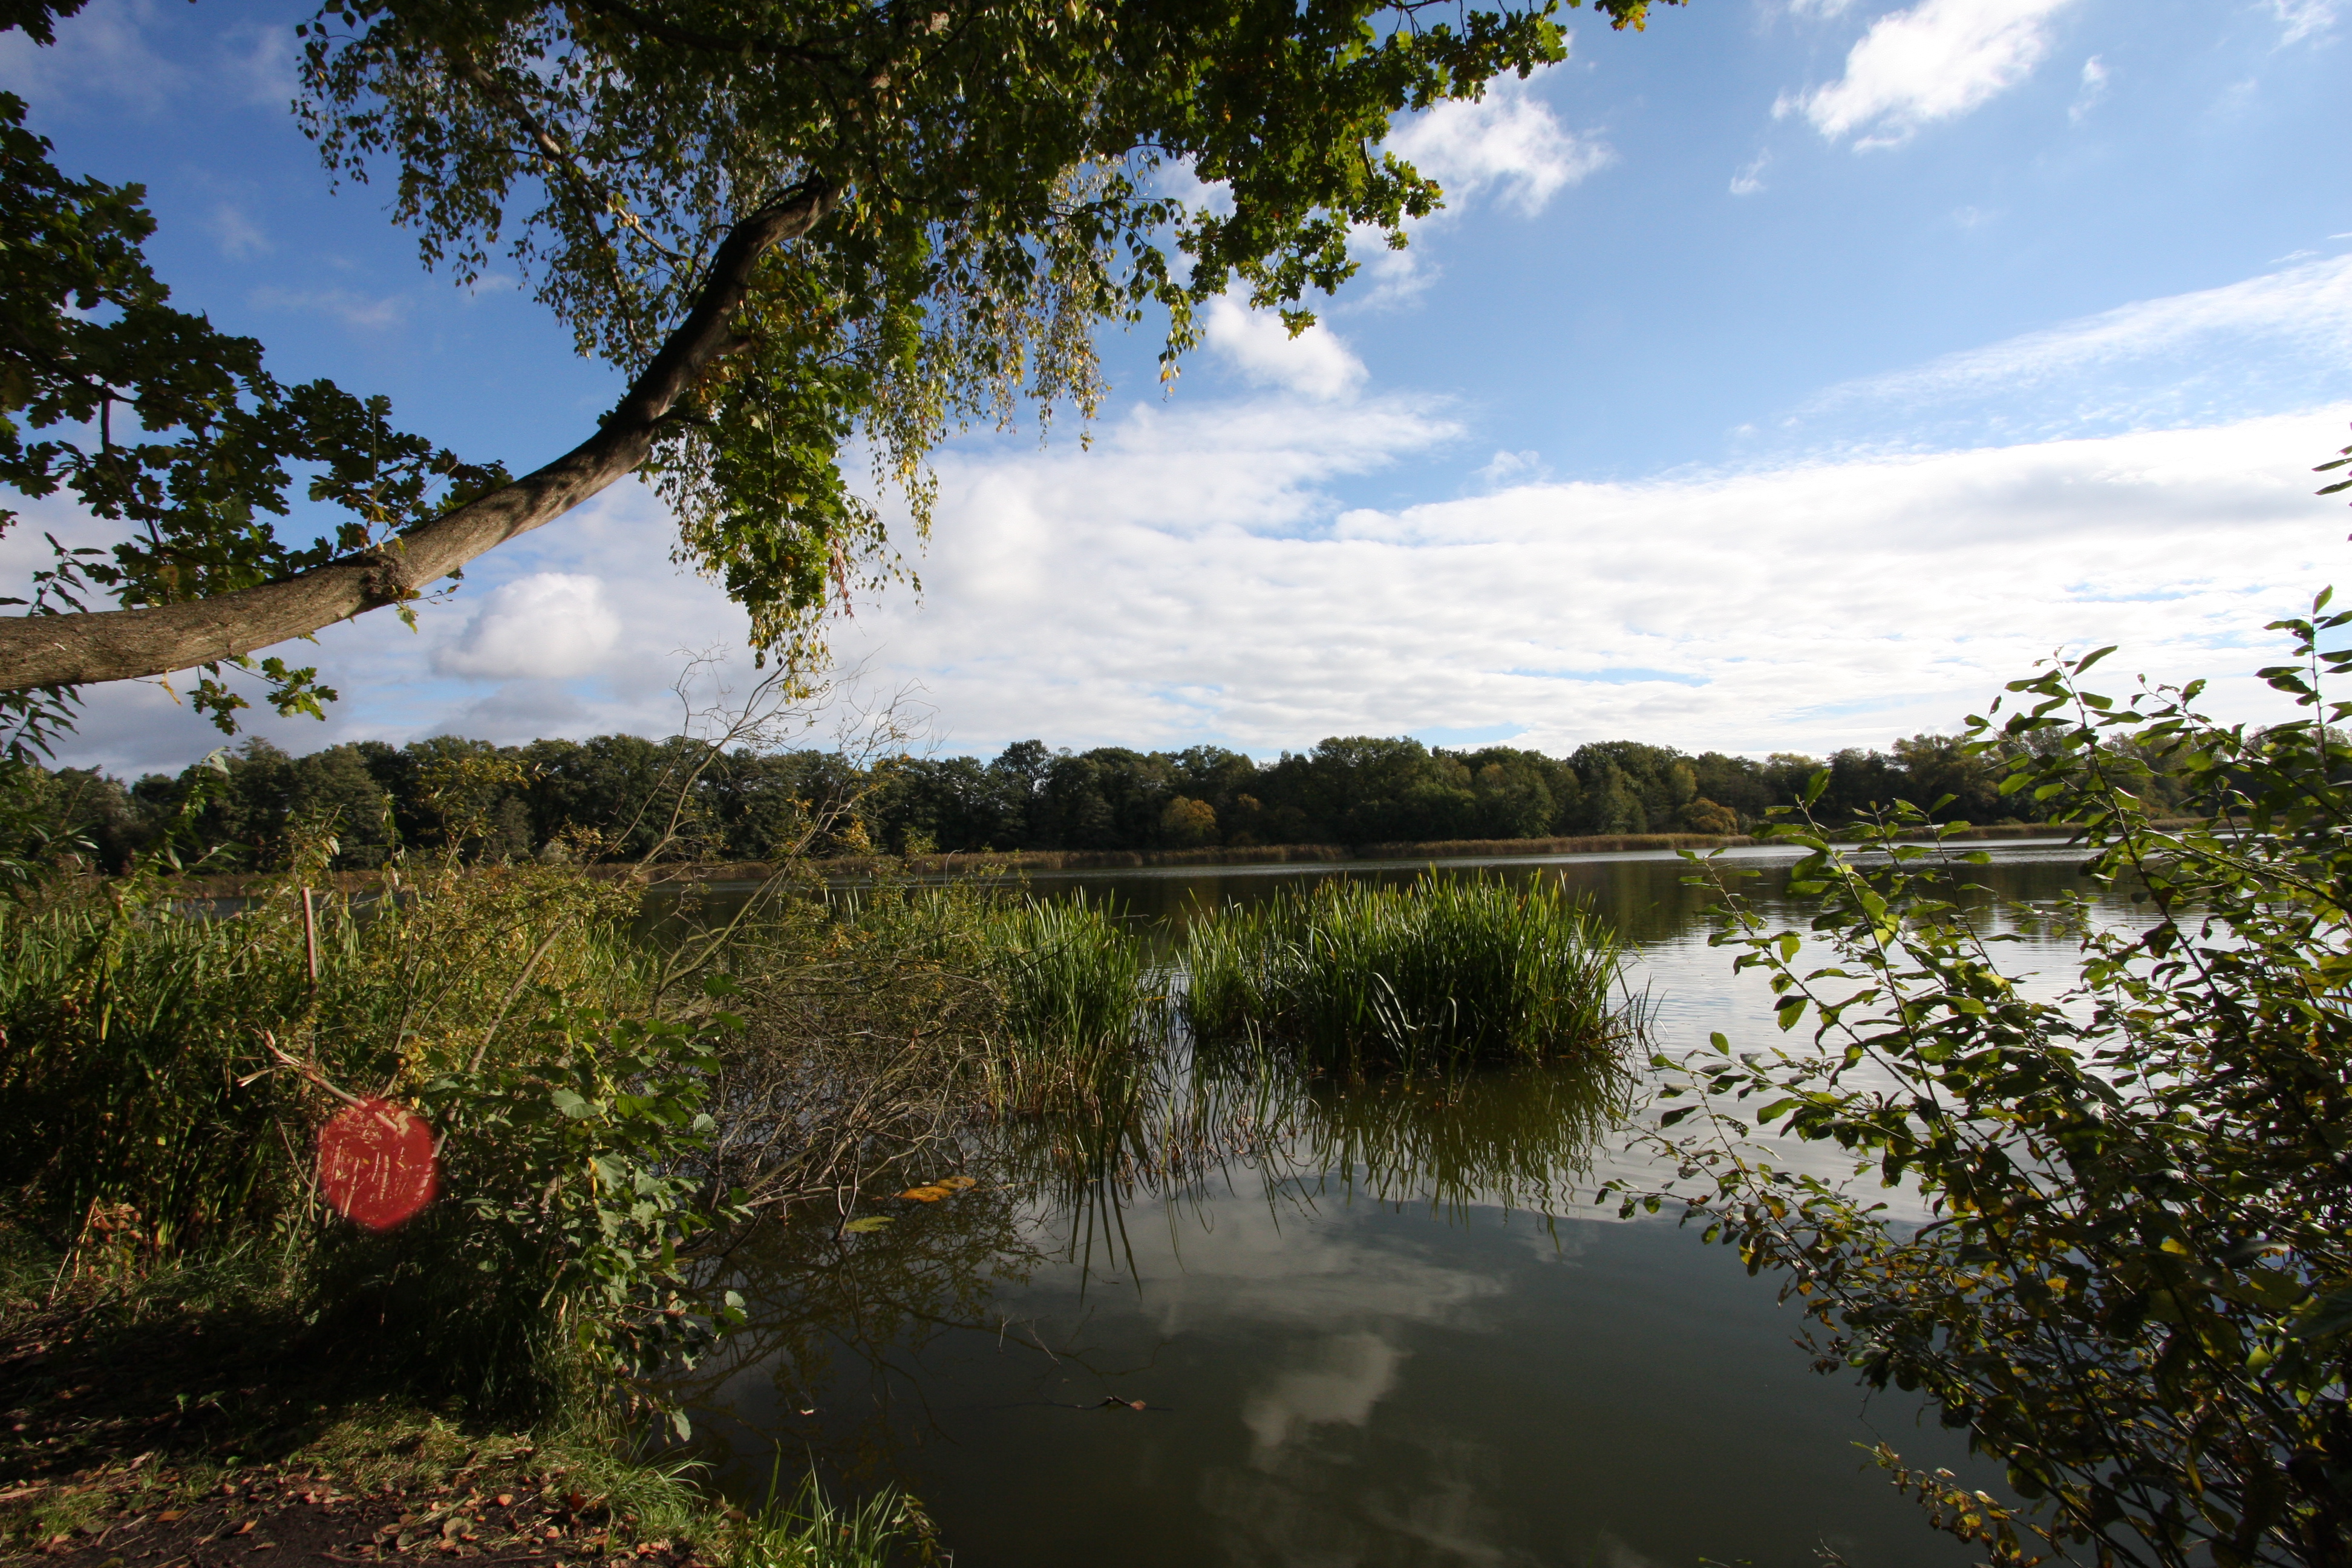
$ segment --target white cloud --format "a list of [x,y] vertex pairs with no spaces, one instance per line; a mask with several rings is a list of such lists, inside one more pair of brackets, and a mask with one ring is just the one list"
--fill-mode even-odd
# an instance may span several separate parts
[[542,572],[506,584],[492,592],[457,637],[435,650],[432,663],[436,673],[472,679],[558,679],[587,674],[598,668],[619,638],[621,623],[604,601],[602,583],[594,576]]
[[1790,11],[1793,16],[1824,18],[1832,18],[1842,15],[1852,6],[1853,0],[1790,0]]
[[[1588,741],[1630,737],[1699,749],[1824,752],[1954,723],[2057,645],[2122,644],[2114,669],[2216,678],[2212,706],[2232,719],[2272,713],[2276,699],[2246,673],[2272,659],[2260,626],[2346,574],[2343,507],[2315,496],[2310,466],[2340,446],[2352,405],[2221,426],[1620,483],[1539,483],[1405,509],[1340,510],[1338,491],[1394,461],[1425,458],[1462,436],[1439,409],[1379,398],[1341,405],[1297,401],[1148,409],[1103,429],[1091,453],[991,441],[950,456],[922,600],[895,593],[836,628],[845,658],[868,660],[877,687],[921,681],[948,749],[991,753],[1012,739],[1164,748],[1213,741],[1267,752],[1339,734],[1507,726],[1521,744],[1559,752]],[[664,733],[676,726],[677,650],[741,639],[743,620],[717,588],[667,566],[668,533],[648,492],[630,485],[513,545],[523,577],[493,593],[445,647],[452,610],[428,606],[423,638],[382,614],[329,630],[299,654],[348,695],[331,725],[261,720],[254,727],[301,752],[362,735]],[[69,761],[176,768],[210,748],[209,731],[149,687],[104,689]],[[436,674],[509,682],[496,692]]]
[[2289,47],[2310,37],[2321,36],[2332,29],[2338,16],[2338,0],[2267,0],[2269,9],[2282,26],[2281,47]]
[[154,0],[94,0],[82,12],[56,23],[57,43],[48,47],[37,46],[19,29],[0,35],[0,85],[44,106],[94,107],[81,100],[100,99],[145,115],[160,111],[186,83],[184,69],[149,43],[156,22]]
[[1736,196],[1744,196],[1759,193],[1765,188],[1762,174],[1772,159],[1769,150],[1759,153],[1734,175],[1729,185],[1729,192]]
[[2076,98],[2069,110],[2069,122],[2079,123],[2105,98],[2111,74],[2100,57],[2095,55],[2087,58],[2080,72],[2080,86]]
[[244,100],[257,107],[283,110],[293,101],[299,89],[294,60],[294,38],[289,26],[241,24],[229,30],[217,49],[220,77],[242,85]]
[[1774,105],[1776,118],[1799,111],[1832,142],[1862,132],[1861,147],[1889,146],[1906,141],[1920,126],[1966,114],[2022,81],[2045,57],[2052,44],[2049,18],[2071,0],[1920,0],[1919,5],[1879,17],[1849,53],[1843,79],[1804,95],[1785,95]]
[[266,253],[273,248],[266,234],[238,208],[230,203],[224,202],[216,204],[207,224],[224,255],[233,259],[241,259]]
[[1253,310],[1231,294],[1212,301],[1204,329],[1206,344],[1255,384],[1282,387],[1319,400],[1341,399],[1354,391],[1366,375],[1364,365],[1336,333],[1319,321],[1294,338],[1277,313]]
[[1850,407],[1910,415],[1924,405],[1979,400],[2000,406],[2012,432],[2035,421],[2037,390],[2053,386],[2067,421],[2100,416],[2119,424],[2211,422],[2260,409],[2253,398],[2265,387],[2303,405],[2342,395],[2342,365],[2352,357],[2352,256],[2319,259],[2219,288],[2146,300],[1929,362],[1925,365],[1832,388],[1803,410],[1808,419]]
[[1486,464],[1477,471],[1477,479],[1491,487],[1549,479],[1550,475],[1538,452],[1531,450],[1511,451],[1499,449]]
[[371,298],[349,289],[334,289],[302,290],[266,285],[248,293],[248,302],[257,309],[308,312],[328,315],[350,326],[369,330],[380,330],[398,324],[407,313],[408,301],[398,294]]
[[1452,100],[1402,120],[1387,140],[1388,148],[1444,185],[1449,207],[1459,207],[1491,191],[1525,216],[1534,216],[1562,188],[1578,183],[1614,161],[1614,152],[1600,139],[1566,131],[1548,106],[1517,78],[1506,77],[1496,82],[1480,100]]
[[1377,1403],[1393,1389],[1405,1353],[1377,1333],[1363,1331],[1331,1336],[1292,1351],[1298,1362],[1251,1393],[1243,1405],[1242,1421],[1251,1433],[1259,1463],[1308,1426],[1334,1425],[1364,1426]]
[[[2169,677],[2240,675],[2262,660],[2235,645],[2338,573],[2339,508],[2312,497],[2307,468],[2334,446],[2350,408],[2235,426],[1628,484],[1538,484],[1398,510],[1360,510],[1326,522],[1329,485],[1449,437],[1421,411],[1375,402],[1325,415],[1301,405],[1155,414],[1107,433],[1093,452],[961,460],[949,474],[921,607],[891,600],[843,630],[885,675],[919,676],[941,714],[946,744],[985,752],[1028,734],[1064,743],[1176,746],[1213,738],[1262,751],[1300,747],[1328,734],[1405,732],[1434,727],[1517,726],[1522,743],[1557,752],[1614,736],[1748,752],[1880,743],[1918,728],[1948,726],[2059,643],[2122,642],[2127,664]],[[2263,701],[2258,687],[2221,679],[2223,701]]]

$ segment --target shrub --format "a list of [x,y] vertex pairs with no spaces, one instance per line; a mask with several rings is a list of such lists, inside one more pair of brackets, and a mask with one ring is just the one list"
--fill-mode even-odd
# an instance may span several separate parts
[[[1897,841],[1927,826],[1918,808],[1890,811],[1859,853],[1836,846],[1810,820],[1774,830],[1804,851],[1790,887],[1816,906],[1810,932],[1779,931],[1736,895],[1719,940],[1771,978],[1784,1030],[1812,1019],[1812,1047],[1734,1054],[1727,1041],[1667,1069],[1704,1099],[1706,1134],[1676,1136],[1686,1175],[1687,1213],[1758,1268],[1778,1269],[1811,1318],[1821,1370],[1851,1365],[1873,1386],[1922,1390],[1975,1447],[2004,1462],[2018,1508],[1879,1456],[1949,1530],[2009,1564],[2042,1548],[2108,1564],[2340,1564],[2352,1528],[2352,706],[2322,696],[2352,658],[2320,643],[2352,622],[2320,595],[2310,619],[2275,623],[2297,640],[2295,662],[2261,672],[2308,715],[2265,730],[2217,724],[2194,708],[2201,682],[2114,700],[2084,687],[2096,653],[2011,685],[2023,710],[1971,723],[1978,748],[2010,757],[2003,793],[2041,801],[2078,829],[2094,894],[2128,896],[2151,917],[2143,929],[2106,929],[2089,898],[2071,899],[2055,918],[2079,944],[2072,987],[2053,1002],[2030,1001],[1997,963],[1996,942],[1954,902],[1954,880],[1985,856]],[[1851,1152],[1855,1176],[1905,1188],[1926,1206],[1927,1224],[1903,1223],[1849,1185],[1790,1173],[1747,1138],[1748,1124]],[[2147,803],[2179,795],[2197,813],[2189,826],[2158,827]]]

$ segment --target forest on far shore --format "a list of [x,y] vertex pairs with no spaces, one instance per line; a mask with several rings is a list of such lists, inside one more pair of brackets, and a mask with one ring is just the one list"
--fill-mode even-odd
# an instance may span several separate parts
[[[1563,759],[1503,745],[1449,751],[1408,738],[1337,737],[1266,763],[1218,746],[1148,752],[1112,746],[1078,752],[1021,741],[994,757],[895,755],[862,767],[832,751],[711,752],[696,742],[619,734],[509,746],[442,736],[399,746],[363,740],[296,757],[257,737],[207,764],[125,783],[93,770],[57,769],[39,782],[53,828],[78,832],[112,869],[184,817],[179,852],[221,868],[280,868],[301,838],[333,839],[332,864],[346,870],[376,867],[396,846],[443,847],[457,822],[466,853],[489,858],[638,859],[668,838],[675,853],[726,861],[778,860],[803,844],[814,854],[1142,850],[1293,844],[1360,845],[1676,832],[1737,834],[1797,797],[1819,769],[1830,773],[1815,814],[1838,825],[1898,798],[1937,807],[1938,820],[2030,821],[2031,802],[1997,794],[2001,758],[1969,754],[1961,737],[1925,734],[1821,758],[1780,752],[1759,759],[1621,741],[1586,744]],[[184,811],[199,772],[211,772],[206,799]]]

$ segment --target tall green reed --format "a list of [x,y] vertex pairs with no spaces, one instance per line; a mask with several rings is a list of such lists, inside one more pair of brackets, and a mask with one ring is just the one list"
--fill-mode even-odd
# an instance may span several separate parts
[[1080,898],[995,905],[984,924],[985,973],[998,992],[1002,1010],[985,1058],[990,1104],[1002,1114],[1029,1113],[1057,1107],[1104,1107],[1123,1101],[1134,1085],[1136,1068],[1149,1057],[1158,1037],[1165,981],[1147,965],[1143,945],[1102,904]]
[[1198,1040],[1207,1047],[1262,1041],[1297,1050],[1318,1068],[1352,1072],[1384,1067],[1442,1071],[1479,1062],[1538,1061],[1570,1054],[1609,1052],[1639,1033],[1639,1010],[1623,993],[1624,950],[1610,929],[1555,885],[1513,888],[1499,882],[1426,874],[1403,889],[1335,879],[1253,908],[1226,907],[1192,922],[1181,955],[1190,978],[1182,1009]]

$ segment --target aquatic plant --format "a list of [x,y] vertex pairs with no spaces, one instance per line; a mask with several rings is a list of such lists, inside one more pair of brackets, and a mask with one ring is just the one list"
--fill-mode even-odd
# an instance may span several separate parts
[[1544,1060],[1569,1054],[1610,1052],[1639,1033],[1639,1012],[1621,983],[1625,953],[1612,931],[1554,884],[1526,885],[1426,874],[1402,889],[1337,879],[1254,908],[1223,908],[1192,922],[1181,953],[1189,979],[1182,1009],[1197,1037],[1207,1046],[1264,1040],[1299,1050],[1321,1068],[1354,1072],[1379,1066],[1442,1070],[1475,1062]]
[[1133,1071],[1160,1036],[1156,1026],[1165,984],[1148,967],[1143,944],[1100,903],[1079,898],[1002,904],[992,910],[984,928],[984,973],[1000,998],[1001,1014],[990,1036],[985,1060],[990,1104],[1001,1113],[1031,1112],[1056,1106],[1103,1107],[1119,1101],[1134,1080]]

